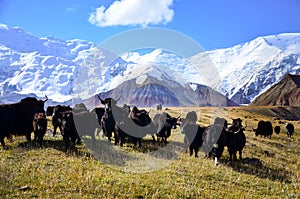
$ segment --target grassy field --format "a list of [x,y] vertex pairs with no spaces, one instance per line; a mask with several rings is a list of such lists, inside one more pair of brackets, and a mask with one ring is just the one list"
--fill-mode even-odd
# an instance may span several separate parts
[[[228,162],[228,153],[225,149],[220,166],[215,166],[213,160],[205,158],[204,153],[200,152],[200,158],[191,157],[179,150],[183,140],[180,136],[179,129],[172,131],[173,135],[169,145],[153,144],[147,140],[143,142],[144,146],[140,149],[135,149],[129,144],[122,149],[100,137],[94,142],[86,138],[84,144],[80,145],[74,150],[66,152],[60,136],[53,138],[50,134],[45,137],[46,141],[43,147],[25,144],[26,139],[18,136],[12,144],[5,140],[10,148],[6,150],[0,149],[0,198],[156,198],[268,198],[300,198],[300,130],[298,121],[291,121],[295,126],[295,133],[293,138],[287,138],[282,125],[280,135],[273,134],[271,139],[267,138],[255,137],[251,127],[256,127],[258,120],[264,119],[272,121],[273,127],[279,123],[273,118],[264,116],[259,114],[259,107],[237,107],[215,108],[197,108],[198,118],[198,123],[203,126],[211,124],[216,116],[225,117],[230,123],[232,118],[242,118],[247,127],[245,132],[247,140],[243,155],[244,160],[232,163]],[[192,108],[170,108],[169,113],[173,116],[184,116]],[[168,146],[170,146],[169,150],[163,152]],[[256,112],[248,111],[255,108]],[[161,151],[156,155],[155,151]],[[119,158],[113,158],[119,155]]]

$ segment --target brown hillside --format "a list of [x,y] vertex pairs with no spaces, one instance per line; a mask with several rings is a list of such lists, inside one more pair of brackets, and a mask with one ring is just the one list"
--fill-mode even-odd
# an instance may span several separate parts
[[282,79],[281,81],[274,85],[269,89],[265,92],[256,98],[250,105],[259,106],[300,106],[300,75],[296,75],[286,74]]
[[[116,99],[120,98],[118,102],[121,106],[123,104],[134,105],[140,107],[150,107],[155,106],[158,104],[162,104],[163,106],[182,107],[190,107],[199,106],[203,107],[208,106],[239,106],[222,94],[207,86],[198,84],[195,84],[195,91],[188,85],[182,85],[176,82],[171,85],[167,85],[167,84],[156,79],[151,77],[147,77],[143,84],[137,84],[135,79],[130,80],[126,81],[117,87],[112,90],[108,91],[104,93],[98,93],[101,98],[111,97]],[[100,105],[99,99],[92,97],[85,102],[88,107],[96,106]]]

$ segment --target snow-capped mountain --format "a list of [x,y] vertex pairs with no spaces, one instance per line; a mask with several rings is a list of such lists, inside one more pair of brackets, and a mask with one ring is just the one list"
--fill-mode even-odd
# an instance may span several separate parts
[[141,56],[138,52],[124,54],[122,57],[124,60],[142,64],[149,63],[155,63],[167,66],[173,69],[175,73],[187,81],[194,83],[203,84],[207,85],[217,90],[227,96],[234,101],[240,104],[247,104],[280,80],[287,73],[296,74],[300,73],[300,33],[285,33],[287,34],[271,35],[272,36],[259,37],[249,42],[229,48],[202,52],[189,58],[183,58],[161,49],[157,49],[150,53]]
[[37,97],[42,97],[46,95],[51,99],[58,102],[63,102],[72,99],[75,90],[79,95],[80,89],[80,85],[86,87],[86,80],[81,82],[81,78],[87,73],[98,72],[93,70],[97,67],[105,68],[102,72],[102,77],[111,77],[102,79],[102,84],[111,80],[110,78],[122,73],[127,63],[109,52],[98,48],[91,42],[80,40],[75,40],[63,41],[52,37],[38,38],[24,31],[20,28],[11,28],[5,25],[0,25],[0,97],[6,98],[12,95],[18,94],[17,96],[27,95],[33,92]]
[[229,48],[203,52],[189,58],[185,58],[163,49],[155,49],[149,53],[129,52],[120,57],[98,47],[91,42],[80,40],[72,40],[64,41],[52,37],[38,38],[24,31],[20,28],[12,28],[0,24],[0,102],[7,102],[3,99],[8,99],[13,102],[12,96],[19,98],[23,95],[35,95],[39,97],[47,96],[54,101],[62,102],[76,98],[85,99],[97,93],[106,93],[121,86],[134,84],[149,89],[159,89],[145,84],[153,77],[157,83],[165,88],[175,86],[183,88],[187,87],[195,91],[199,88],[198,84],[203,84],[217,90],[238,103],[247,103],[279,81],[286,73],[297,74],[300,70],[300,33],[283,34],[271,36],[259,37],[249,42]]
[[196,55],[190,58],[190,61],[196,65],[200,66],[203,62],[208,57],[214,62],[214,66],[217,70],[222,80],[220,85],[212,87],[226,94],[229,98],[238,103],[248,103],[253,100],[259,95],[281,80],[286,73],[297,74],[300,72],[300,33],[289,33],[263,37],[259,37],[249,42],[229,48],[210,51]]
[[170,73],[168,72],[172,71],[173,78],[177,78],[181,79],[181,81],[191,82],[200,84],[204,84],[209,85],[205,80],[202,75],[203,75],[202,67],[202,69],[200,69],[196,67],[192,64],[188,58],[185,58],[178,55],[172,52],[166,50],[160,49],[155,49],[149,53],[142,55],[138,52],[131,52],[121,55],[121,58],[126,61],[132,63],[136,63],[142,65],[152,64],[157,65],[164,68],[164,70],[170,70],[165,72]]

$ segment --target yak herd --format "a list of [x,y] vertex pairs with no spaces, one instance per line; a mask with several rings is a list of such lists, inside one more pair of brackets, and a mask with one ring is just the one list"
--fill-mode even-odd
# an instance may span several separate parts
[[[102,99],[98,96],[99,100],[104,107],[97,107],[93,110],[89,111],[84,104],[78,104],[73,108],[61,105],[49,106],[45,113],[44,104],[48,99],[46,95],[46,100],[39,100],[29,97],[23,99],[17,103],[0,105],[0,141],[4,150],[6,147],[4,140],[5,137],[11,139],[13,135],[19,135],[26,136],[28,142],[31,142],[31,133],[34,132],[34,140],[41,144],[43,143],[43,138],[47,130],[47,120],[46,116],[52,116],[53,136],[57,135],[57,129],[62,134],[66,150],[71,147],[81,142],[82,136],[89,135],[91,139],[95,139],[95,133],[100,128],[110,142],[114,137],[114,144],[122,147],[125,142],[131,142],[136,146],[142,147],[142,139],[147,135],[151,135],[154,143],[157,141],[167,143],[167,139],[171,136],[171,130],[180,126],[181,133],[184,134],[184,146],[191,156],[194,154],[198,158],[198,153],[201,148],[208,156],[214,158],[216,165],[221,157],[225,147],[228,149],[230,161],[237,159],[237,153],[239,154],[239,158],[242,159],[242,152],[246,142],[245,129],[240,118],[233,119],[230,125],[226,119],[217,117],[212,125],[207,127],[203,127],[197,124],[197,115],[195,111],[191,111],[187,113],[186,118],[177,117],[173,117],[166,112],[157,113],[151,120],[148,111],[125,105],[121,107],[117,105],[118,100],[111,98]],[[271,121],[258,121],[257,129],[253,129],[255,136],[262,136],[271,138],[273,131],[278,134],[280,131],[280,126],[272,127]],[[290,123],[286,123],[285,128],[288,137],[292,137],[294,130],[294,126]],[[162,110],[161,104],[157,109]]]

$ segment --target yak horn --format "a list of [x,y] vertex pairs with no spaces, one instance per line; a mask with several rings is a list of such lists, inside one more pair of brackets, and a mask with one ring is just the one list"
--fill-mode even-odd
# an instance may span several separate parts
[[118,102],[120,100],[121,96],[119,96],[119,98],[115,101]]
[[105,104],[105,101],[100,98],[98,94],[97,96],[98,98],[102,104]]
[[45,94],[45,98],[47,98],[43,101],[45,102],[49,99],[48,98]]

